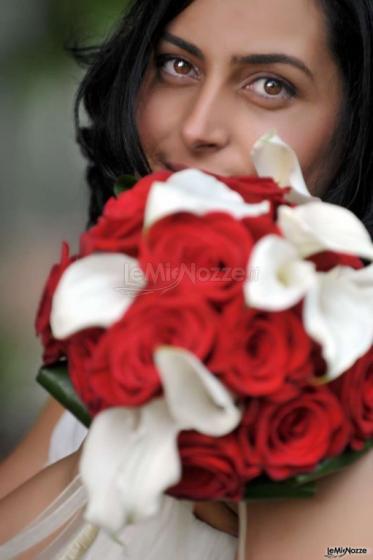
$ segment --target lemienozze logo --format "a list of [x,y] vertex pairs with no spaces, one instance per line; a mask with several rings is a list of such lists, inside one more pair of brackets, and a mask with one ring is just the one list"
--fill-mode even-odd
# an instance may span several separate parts
[[370,553],[369,549],[364,547],[360,548],[337,546],[339,547],[327,547],[327,553],[323,557],[332,559],[337,558],[341,558],[350,555],[356,556],[359,555],[366,555]]

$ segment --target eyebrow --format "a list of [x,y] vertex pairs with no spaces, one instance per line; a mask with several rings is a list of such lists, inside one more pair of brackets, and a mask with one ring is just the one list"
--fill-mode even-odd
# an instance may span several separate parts
[[[269,53],[267,54],[252,54],[241,56],[232,56],[232,62],[236,64],[269,65],[272,64],[288,64],[300,70],[313,80],[314,76],[310,69],[304,64],[304,62],[297,58],[292,56],[280,53]],[[202,51],[195,45],[183,39],[168,32],[164,32],[161,37],[161,39],[181,48],[193,55],[200,60],[204,60],[205,58]]]

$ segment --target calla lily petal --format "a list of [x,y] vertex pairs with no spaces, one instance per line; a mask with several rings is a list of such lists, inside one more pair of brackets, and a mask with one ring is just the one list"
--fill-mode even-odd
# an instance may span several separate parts
[[268,201],[256,204],[247,204],[241,196],[213,177],[196,169],[188,169],[174,174],[165,182],[155,182],[152,186],[147,199],[144,222],[145,227],[149,227],[155,222],[171,214],[178,212],[190,212],[197,215],[202,215],[208,212],[217,211],[224,211],[238,219],[245,217],[256,217],[270,212],[270,206]]
[[114,534],[122,528],[126,519],[126,512],[118,493],[116,481],[118,471],[125,457],[124,452],[129,450],[136,441],[136,430],[138,426],[140,414],[140,409],[127,410],[123,408],[112,408],[99,413],[93,421],[84,444],[79,467],[82,480],[88,494],[88,505],[85,516],[88,521],[100,527],[105,527],[109,532]]
[[306,257],[324,250],[329,250],[357,255],[373,260],[373,244],[366,228],[354,214],[343,207],[319,201],[315,201],[308,204],[294,208],[283,206],[279,207],[278,224],[286,238],[296,246],[300,255]]
[[343,277],[348,280],[354,283],[356,287],[367,290],[367,296],[373,288],[373,264],[358,270],[352,269],[347,267],[343,269]]
[[204,365],[195,355],[181,348],[163,346],[157,348],[154,354],[154,359],[162,381],[166,400],[171,414],[182,429],[195,430],[210,436],[222,436],[234,430],[241,420],[241,411],[235,404],[232,396],[225,387]]
[[271,131],[260,138],[254,145],[251,153],[251,157],[259,177],[271,177],[278,183],[280,187],[292,187],[293,191],[290,196],[289,202],[301,204],[314,199],[307,188],[297,156],[293,149],[289,146],[277,135],[275,131]]
[[[287,309],[298,303],[305,295],[316,279],[315,267],[313,263],[300,260],[296,249],[286,240],[274,235],[268,235],[257,242],[251,255],[248,265],[248,278],[244,286],[244,293],[246,302],[249,306],[269,311],[279,311]],[[251,269],[259,272],[254,275],[250,274]]]
[[51,327],[54,337],[58,339],[63,339],[83,329],[91,327],[109,327],[121,317],[130,305],[137,294],[145,285],[145,280],[136,260],[123,254],[109,253],[101,253],[88,256],[76,261],[69,266],[62,276],[53,297],[51,315]]
[[347,370],[363,355],[368,351],[373,342],[373,268],[369,271],[370,283],[368,283],[368,276],[363,269],[355,271],[347,267],[337,267],[330,272],[317,274],[318,280],[307,294],[304,304],[303,314],[304,326],[309,335],[321,345],[323,356],[327,364],[326,376],[318,379],[321,383],[333,380]]
[[220,200],[225,200],[227,203],[234,202],[238,203],[243,202],[242,196],[238,193],[228,188],[225,184],[214,177],[197,169],[186,169],[170,176],[166,183],[168,186],[192,195],[193,194],[198,197],[207,198],[211,198],[212,195]]
[[177,445],[177,434],[179,429],[170,415],[164,399],[157,399],[140,409],[111,408],[100,413],[93,421],[84,446],[80,464],[81,477],[88,494],[88,505],[85,515],[86,520],[114,535],[129,523],[136,522],[157,513],[161,505],[164,491],[179,481],[181,474],[181,468]]

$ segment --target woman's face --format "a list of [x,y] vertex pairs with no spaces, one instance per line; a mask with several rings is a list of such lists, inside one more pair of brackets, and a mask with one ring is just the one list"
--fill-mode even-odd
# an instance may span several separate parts
[[255,141],[263,134],[273,129],[294,148],[300,160],[307,184],[314,194],[321,195],[330,180],[331,166],[330,150],[342,102],[342,84],[337,65],[328,47],[326,25],[323,13],[314,0],[196,0],[168,25],[148,68],[140,94],[138,114],[138,125],[141,143],[153,171],[166,168],[176,171],[183,166],[196,167],[221,175],[242,175],[255,173],[249,154]]

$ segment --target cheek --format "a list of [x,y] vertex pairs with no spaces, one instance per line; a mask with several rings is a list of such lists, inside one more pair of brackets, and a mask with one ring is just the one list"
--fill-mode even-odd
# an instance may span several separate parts
[[141,144],[150,161],[155,151],[156,141],[162,130],[162,121],[164,124],[164,120],[162,117],[162,113],[158,107],[153,103],[151,99],[149,99],[140,105],[137,115],[137,126]]
[[295,151],[298,157],[304,176],[307,185],[312,194],[316,196],[321,196],[325,190],[333,172],[335,164],[331,155],[331,144],[337,124],[337,116],[334,110],[327,113],[324,112],[305,114],[298,119],[289,119],[289,124],[285,124],[282,130],[278,128],[279,132],[283,138]]
[[137,125],[141,144],[148,158],[150,164],[152,168],[153,161],[162,150],[162,146],[169,138],[172,132],[176,130],[180,111],[180,104],[175,103],[175,99],[170,99],[161,88],[149,89],[141,95],[139,107],[137,114]]

